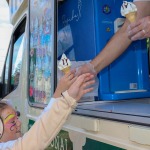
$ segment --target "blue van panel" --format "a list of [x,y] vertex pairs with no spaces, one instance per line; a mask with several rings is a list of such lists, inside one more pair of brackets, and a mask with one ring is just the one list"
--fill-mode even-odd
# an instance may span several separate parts
[[[65,0],[59,7],[58,27],[59,31],[66,26],[69,26],[72,34],[73,44],[69,48],[64,50],[67,55],[71,60],[82,61],[93,59],[104,47],[114,34],[114,21],[118,18],[122,18],[120,12],[120,8],[122,4],[123,0],[102,0]],[[146,40],[139,41],[133,42],[123,54],[111,64],[100,72],[98,75],[99,81],[99,95],[98,100],[109,100],[128,99],[146,97],[150,96],[149,69],[148,71],[148,54],[147,49]],[[70,57],[70,54],[73,50],[74,57]],[[115,49],[110,49],[111,52]],[[121,43],[115,43],[119,45]]]

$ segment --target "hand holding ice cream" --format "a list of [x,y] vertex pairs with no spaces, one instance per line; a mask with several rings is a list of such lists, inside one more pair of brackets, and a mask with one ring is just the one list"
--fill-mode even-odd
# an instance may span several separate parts
[[71,67],[71,63],[69,59],[67,58],[65,54],[63,54],[59,62],[58,68],[62,71],[63,71],[64,75],[65,74],[69,72]]
[[127,18],[130,22],[130,23],[135,22],[137,13],[137,9],[136,5],[131,2],[123,1],[123,3],[121,7],[121,15]]
[[127,33],[130,40],[131,39],[133,41],[139,40],[143,39],[148,38],[150,37],[150,16],[145,16],[147,17],[144,17],[140,19],[135,22],[130,24],[127,29]]

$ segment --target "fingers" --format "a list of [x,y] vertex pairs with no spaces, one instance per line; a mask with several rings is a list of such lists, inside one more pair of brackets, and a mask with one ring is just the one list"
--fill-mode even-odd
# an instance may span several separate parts
[[75,71],[73,70],[71,71],[70,71],[66,74],[64,75],[64,79],[65,78],[71,81],[75,76]]
[[89,73],[85,73],[87,74],[83,74],[78,77],[74,77],[73,81],[74,80],[75,80],[73,84],[72,84],[68,90],[69,95],[75,99],[78,100],[85,94],[88,92],[92,91],[93,89],[92,87],[88,87],[96,82],[94,81],[96,80],[91,80],[93,77],[94,76]]
[[140,24],[139,26],[138,26],[131,30],[128,30],[128,37],[133,41],[140,39],[141,39],[145,38],[146,32],[144,29],[143,30]]
[[78,77],[73,77],[69,82],[69,87],[76,81]]
[[70,74],[70,76],[68,76],[69,80],[72,80],[73,79],[75,75],[74,74]]
[[90,74],[91,73],[86,73],[81,75],[80,75],[75,82],[76,86],[80,87],[83,83],[84,82],[85,82],[93,78],[95,76]]
[[83,88],[85,88],[94,84],[95,82],[95,80],[89,80],[91,81],[84,82],[82,85]]
[[142,23],[141,25],[138,21],[138,23],[132,23],[132,24],[128,26],[127,31],[129,38],[132,39],[135,35],[141,31],[142,31],[143,27],[142,28]]
[[92,88],[84,89],[81,96],[85,95],[85,94],[90,92],[93,91],[94,88],[90,87]]
[[89,87],[91,88],[81,89],[79,92],[79,94],[77,100],[78,100],[84,95],[87,93],[88,93],[94,90],[94,88],[93,87]]
[[84,83],[83,83],[81,87],[80,88],[81,96],[82,96],[87,93],[92,91],[94,88],[89,86],[93,85],[95,82],[95,80],[92,80]]
[[138,21],[134,23],[132,23],[128,26],[127,31],[128,36],[132,41],[139,40],[150,37],[150,17],[148,17],[150,16],[146,17],[142,19],[141,19]]
[[145,34],[146,36],[145,32],[146,34],[145,30],[142,30],[138,32],[138,33],[131,37],[131,39],[132,41],[139,40],[146,38]]
[[132,36],[136,34],[137,33],[142,30],[142,27],[140,23],[139,25],[138,25],[133,28],[129,26],[128,29],[129,35]]
[[81,94],[80,95],[81,97],[85,94],[92,91],[94,88],[89,86],[93,85],[95,82],[95,80],[91,80],[86,82],[84,80],[83,84],[80,86],[80,90]]
[[94,78],[95,76],[93,74],[89,74],[91,75],[86,76],[84,80],[84,82],[88,81]]
[[[83,74],[78,77],[77,76],[72,80],[74,81],[72,85],[70,86],[73,87],[80,88],[82,86],[85,81],[85,80],[89,75],[89,78],[91,74],[89,73],[85,73],[87,74]],[[86,81],[88,81],[87,79]],[[90,79],[91,79],[91,78],[90,77]]]
[[72,74],[74,73],[70,71],[68,72],[64,75],[64,77],[68,77]]
[[71,73],[75,74],[76,73],[76,69],[73,69],[72,68]]

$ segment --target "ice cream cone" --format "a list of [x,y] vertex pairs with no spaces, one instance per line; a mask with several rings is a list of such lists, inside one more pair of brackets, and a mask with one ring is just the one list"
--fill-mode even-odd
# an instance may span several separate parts
[[63,54],[59,62],[58,66],[59,70],[60,70],[65,74],[69,72],[71,68],[71,63],[69,59],[67,58],[65,54]]
[[65,74],[67,74],[70,70],[71,69],[69,65],[68,67],[65,68],[61,71]]
[[132,12],[125,15],[127,16],[125,16],[130,22],[131,23],[135,22],[136,18],[137,12]]
[[127,18],[130,22],[131,23],[135,22],[136,20],[137,12],[137,8],[135,4],[131,2],[123,1],[123,3],[121,7],[121,15]]

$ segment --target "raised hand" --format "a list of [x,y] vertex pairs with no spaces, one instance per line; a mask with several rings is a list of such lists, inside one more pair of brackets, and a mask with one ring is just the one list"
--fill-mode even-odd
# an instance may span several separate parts
[[68,90],[68,94],[73,98],[77,100],[77,101],[85,94],[92,91],[93,89],[92,87],[88,87],[96,82],[95,81],[93,78],[94,78],[94,75],[93,75],[89,73],[85,73],[85,74],[80,75],[76,80],[70,87]]
[[77,78],[76,76],[75,78],[75,70],[73,70],[69,72],[62,77],[59,81],[57,87],[53,96],[55,98],[60,97],[62,92],[64,92],[69,89],[69,88]]
[[128,36],[132,41],[139,40],[146,38],[149,38],[150,36],[150,16],[146,16],[148,17],[145,17],[135,22],[130,24],[127,29],[127,32]]

